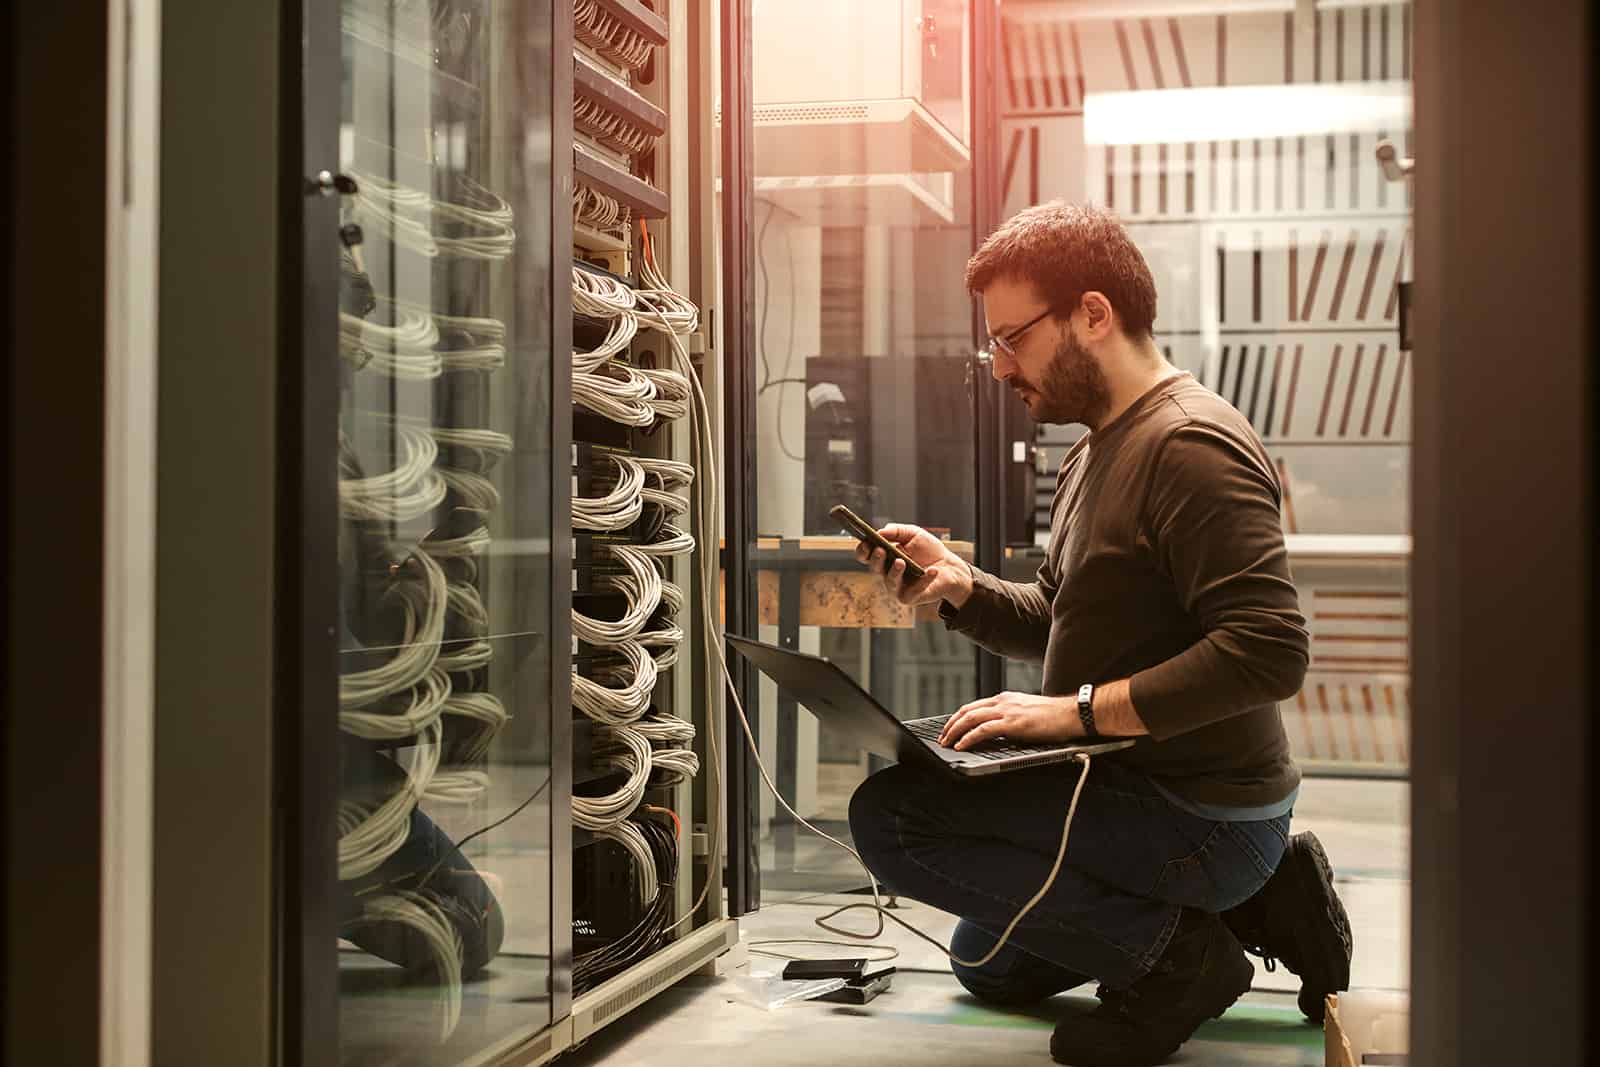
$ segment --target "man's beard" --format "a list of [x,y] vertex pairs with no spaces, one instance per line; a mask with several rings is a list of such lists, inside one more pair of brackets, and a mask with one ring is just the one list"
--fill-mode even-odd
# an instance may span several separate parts
[[1036,422],[1062,424],[1080,423],[1094,427],[1109,409],[1109,384],[1097,361],[1068,329],[1064,333],[1039,383],[1025,382],[1012,387],[1022,394],[1024,389],[1032,393],[1031,416]]

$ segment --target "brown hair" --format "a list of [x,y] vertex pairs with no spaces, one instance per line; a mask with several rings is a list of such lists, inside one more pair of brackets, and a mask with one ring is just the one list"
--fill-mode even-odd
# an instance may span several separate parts
[[1137,340],[1152,335],[1157,299],[1153,277],[1144,258],[1122,223],[1110,211],[1090,205],[1071,205],[1059,200],[1032,206],[1016,214],[990,234],[966,265],[965,284],[976,295],[1001,278],[1032,283],[1054,313],[1065,316],[1075,309],[1086,291],[1101,291],[1111,304],[1127,337]]

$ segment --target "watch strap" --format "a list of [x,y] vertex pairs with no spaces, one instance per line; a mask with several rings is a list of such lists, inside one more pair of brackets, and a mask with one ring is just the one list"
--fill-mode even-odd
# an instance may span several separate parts
[[1077,702],[1080,721],[1085,731],[1086,736],[1093,738],[1099,736],[1096,728],[1092,704],[1094,687],[1091,683],[1085,683],[1078,689]]

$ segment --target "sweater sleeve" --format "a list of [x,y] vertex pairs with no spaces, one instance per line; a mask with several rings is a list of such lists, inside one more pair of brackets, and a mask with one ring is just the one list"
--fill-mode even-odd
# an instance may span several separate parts
[[1024,583],[1005,581],[972,566],[973,588],[971,596],[954,614],[945,614],[947,628],[963,634],[995,654],[1008,658],[1036,662],[1043,662],[1050,633],[1054,595],[1059,583],[1051,559],[1047,558],[1040,567],[1034,582]]
[[1301,685],[1308,662],[1309,640],[1290,573],[1281,522],[1279,485],[1262,457],[1249,453],[1225,435],[1193,423],[1170,434],[1158,457],[1141,519],[1159,565],[1172,580],[1185,611],[1195,620],[1203,636],[1182,653],[1132,676],[1130,697],[1154,739],[1162,740],[1295,695]]

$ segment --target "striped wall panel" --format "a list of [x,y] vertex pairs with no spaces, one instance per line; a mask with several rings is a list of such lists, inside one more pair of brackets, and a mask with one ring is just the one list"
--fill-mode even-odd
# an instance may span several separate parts
[[1087,93],[1203,86],[1409,79],[1411,71],[1411,5],[1390,3],[1317,10],[1311,25],[1310,70],[1296,68],[1302,44],[1292,12],[1251,12],[1173,17],[1075,18],[1071,6],[1032,1],[1002,5],[1002,110],[1007,117],[1046,114],[1080,109]]

